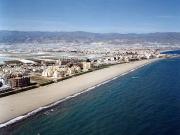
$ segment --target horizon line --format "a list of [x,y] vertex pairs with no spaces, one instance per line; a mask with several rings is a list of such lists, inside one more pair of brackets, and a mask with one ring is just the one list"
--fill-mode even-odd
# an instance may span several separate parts
[[98,34],[148,34],[163,33],[180,33],[180,30],[179,32],[175,31],[160,32],[156,31],[158,32],[127,32],[123,33],[122,31],[122,33],[118,32],[97,32],[83,31],[79,30],[75,31],[52,31],[48,30],[50,31],[46,30],[31,30],[33,31],[29,30],[8,30],[4,29],[6,30],[0,29],[1,33],[2,31],[13,32],[42,32],[47,33],[45,32],[54,33],[64,33],[62,32],[66,33],[70,33],[81,32],[87,33]]

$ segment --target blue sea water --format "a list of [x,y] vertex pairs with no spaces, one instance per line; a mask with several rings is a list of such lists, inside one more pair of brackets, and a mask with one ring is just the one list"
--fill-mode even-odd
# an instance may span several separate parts
[[110,82],[78,96],[61,103],[54,107],[41,112],[22,121],[1,129],[0,130],[0,135],[180,135],[180,58],[174,58],[172,59],[167,59],[161,60],[141,68],[122,77],[116,79]]
[[166,51],[161,53],[164,54],[176,54],[174,55],[178,54],[179,55],[180,54],[180,50],[175,50],[171,51]]

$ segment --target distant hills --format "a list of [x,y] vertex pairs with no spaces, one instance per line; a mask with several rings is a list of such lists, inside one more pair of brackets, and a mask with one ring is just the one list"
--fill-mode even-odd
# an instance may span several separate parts
[[62,41],[62,40],[66,42],[96,42],[101,41],[120,42],[124,42],[128,43],[129,42],[131,43],[148,42],[167,43],[178,44],[180,43],[180,33],[174,32],[157,33],[139,34],[133,34],[135,33],[130,34],[110,33],[93,33],[80,31],[72,32],[53,32],[27,31],[0,31],[0,43],[29,43],[33,42],[42,43],[49,43]]

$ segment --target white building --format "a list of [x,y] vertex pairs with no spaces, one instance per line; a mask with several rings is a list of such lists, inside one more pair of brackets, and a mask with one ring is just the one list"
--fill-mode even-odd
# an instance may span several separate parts
[[53,78],[62,78],[62,74],[56,70],[53,74]]
[[87,70],[91,69],[91,63],[89,62],[82,62],[82,65],[83,71],[89,71]]
[[0,78],[0,92],[11,89],[11,88],[7,82],[7,80],[5,78],[1,77]]
[[42,76],[47,77],[57,78],[61,78],[65,76],[70,76],[76,73],[80,72],[80,70],[81,70],[79,66],[73,66],[70,68],[66,66],[60,66],[62,67],[58,66],[50,66],[42,72]]

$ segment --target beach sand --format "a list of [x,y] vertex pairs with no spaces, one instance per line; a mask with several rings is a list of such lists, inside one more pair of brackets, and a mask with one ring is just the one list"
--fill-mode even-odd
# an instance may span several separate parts
[[149,63],[158,60],[156,59],[153,59],[149,60],[145,60],[133,62],[111,66],[107,68],[95,71],[85,74],[68,79],[57,83],[51,84],[47,86],[36,88],[32,90],[27,91],[12,95],[6,97],[0,98],[0,127],[2,127],[24,117],[26,117],[28,112],[30,112],[34,110],[38,111],[37,109],[44,106],[51,104],[57,101],[65,98],[71,95],[75,94],[106,81],[115,77],[123,74]]

